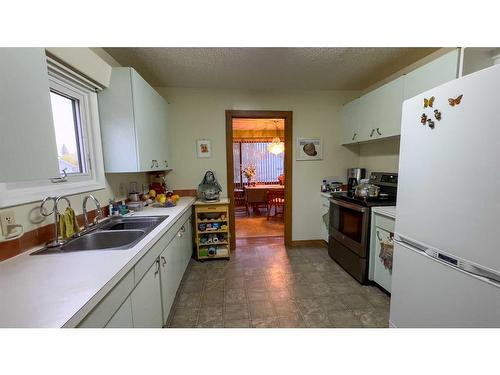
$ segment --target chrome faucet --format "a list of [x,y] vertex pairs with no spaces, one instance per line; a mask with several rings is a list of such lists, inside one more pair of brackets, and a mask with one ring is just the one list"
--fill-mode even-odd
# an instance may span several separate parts
[[[92,225],[98,224],[98,220],[103,218],[103,215],[101,207],[99,202],[91,193],[84,198],[83,203],[83,209],[84,225],[84,229],[88,228]],[[92,224],[89,224],[87,214],[87,202],[89,198],[93,200],[97,208],[97,215]]]

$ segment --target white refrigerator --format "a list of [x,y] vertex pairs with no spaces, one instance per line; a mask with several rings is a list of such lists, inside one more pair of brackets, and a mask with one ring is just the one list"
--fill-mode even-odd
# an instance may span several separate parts
[[494,66],[439,86],[405,101],[403,105],[397,207],[390,316],[390,327],[500,327],[500,66]]

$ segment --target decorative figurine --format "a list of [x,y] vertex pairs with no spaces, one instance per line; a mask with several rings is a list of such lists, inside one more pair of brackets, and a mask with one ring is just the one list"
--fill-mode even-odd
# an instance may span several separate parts
[[456,98],[455,99],[451,98],[448,99],[449,105],[453,107],[460,104],[461,100],[463,96],[463,93]]
[[216,180],[214,172],[210,171],[207,171],[202,181],[198,186],[198,197],[206,202],[215,202],[219,201],[219,196],[222,189],[220,185]]
[[428,126],[432,129],[434,129],[435,124],[433,120],[432,119],[428,119],[427,122],[428,122]]
[[440,121],[442,117],[441,116],[441,112],[436,109],[434,111],[434,116],[436,120]]
[[426,124],[427,120],[427,115],[424,113],[422,113],[420,122],[424,125]]

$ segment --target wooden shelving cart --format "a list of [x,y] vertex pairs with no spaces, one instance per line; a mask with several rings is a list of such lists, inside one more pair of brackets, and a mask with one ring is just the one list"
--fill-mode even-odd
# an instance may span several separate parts
[[208,259],[229,259],[231,250],[230,245],[229,216],[229,198],[224,198],[214,203],[209,203],[197,200],[194,205],[195,217],[194,221],[195,229],[195,236],[194,240],[196,245],[196,259],[202,261]]

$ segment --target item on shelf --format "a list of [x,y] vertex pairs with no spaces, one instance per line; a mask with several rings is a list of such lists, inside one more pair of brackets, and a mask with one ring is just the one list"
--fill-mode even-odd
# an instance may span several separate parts
[[208,243],[209,237],[210,236],[204,235],[200,237],[200,244],[204,244]]
[[223,234],[222,233],[218,233],[220,234],[217,234],[218,241],[221,242],[225,242],[225,239]]
[[215,175],[213,171],[207,171],[202,181],[198,187],[198,197],[205,202],[215,202],[219,201],[219,196],[222,189],[216,179]]
[[220,226],[220,230],[225,231],[229,228],[228,227],[226,224],[224,224]]
[[211,246],[209,247],[208,248],[208,256],[215,256],[217,251],[217,250],[216,246]]
[[218,246],[216,249],[216,255],[219,256],[227,256],[228,254],[228,247],[226,246]]
[[199,257],[207,257],[208,255],[208,250],[204,248],[203,248],[199,250]]
[[226,218],[225,214],[221,214],[219,218],[221,220],[225,220]]
[[205,231],[207,228],[207,224],[203,223],[199,223],[198,226],[198,230],[201,232]]

